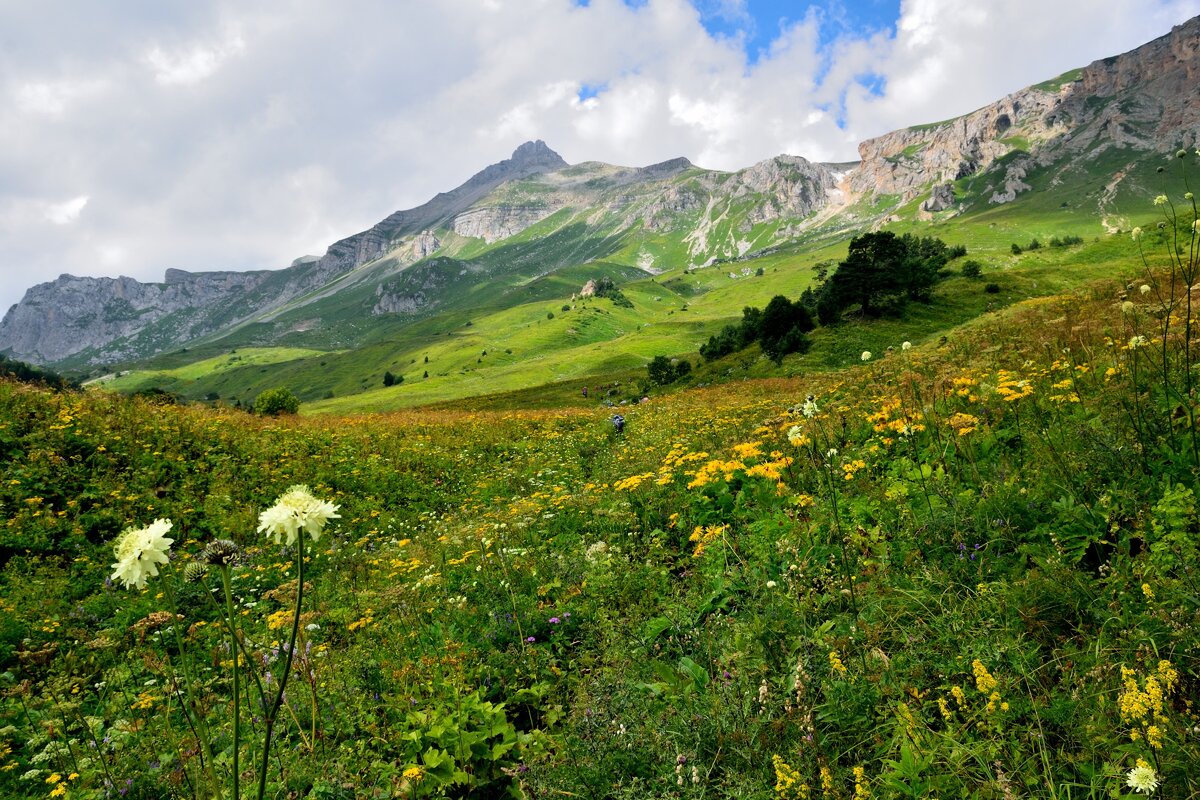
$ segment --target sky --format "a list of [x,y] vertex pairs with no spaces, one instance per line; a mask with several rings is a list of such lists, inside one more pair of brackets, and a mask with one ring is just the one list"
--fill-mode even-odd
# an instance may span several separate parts
[[0,0],[0,311],[19,300],[27,288],[63,273],[160,281],[166,268],[193,270],[279,268],[450,188],[532,139],[542,139],[571,163],[594,160],[635,167],[682,156],[706,168],[735,170],[785,152],[818,161],[856,161],[859,141],[901,127],[956,117],[1026,86],[1143,44],[1200,12],[1200,0],[831,0],[814,3],[777,0],[281,0],[116,0],[109,2]]

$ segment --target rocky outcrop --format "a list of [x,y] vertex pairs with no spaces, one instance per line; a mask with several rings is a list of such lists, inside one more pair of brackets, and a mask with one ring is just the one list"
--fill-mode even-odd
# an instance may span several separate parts
[[476,208],[455,216],[452,225],[454,232],[462,236],[482,239],[489,244],[517,234],[549,216],[557,209],[548,206],[530,207],[499,206]]
[[[192,273],[170,268],[162,283],[143,283],[128,277],[110,278],[78,277],[66,274],[51,282],[40,284],[28,290],[22,301],[11,308],[0,323],[0,340],[4,350],[15,358],[34,363],[52,363],[88,350],[98,350],[173,317],[181,319],[174,337],[164,331],[160,350],[205,334],[210,328],[205,309],[226,311],[242,297],[260,286],[269,276],[269,272],[230,272]],[[185,325],[179,312],[190,312]],[[120,358],[122,352],[108,354]]]
[[991,105],[947,122],[895,131],[860,143],[861,165],[849,176],[852,194],[898,195],[905,202],[927,191],[930,185],[950,182],[991,168],[997,160],[1015,151],[1025,151],[1034,159],[1021,168],[1007,165],[1002,187],[993,193],[993,202],[1008,202],[1027,187],[1022,180],[1026,167],[1117,145],[1164,152],[1200,139],[1200,94],[1194,90],[1200,74],[1200,17],[1175,27],[1170,33],[1123,55],[1099,60],[1074,74],[1015,92]]
[[1020,192],[1027,191],[1033,187],[1023,181],[1027,174],[1027,169],[1030,163],[1029,159],[1019,159],[1006,166],[1002,189],[995,191],[990,197],[988,202],[992,204],[1001,204],[1012,202]]
[[766,222],[781,218],[803,218],[827,204],[831,193],[837,185],[832,171],[823,165],[812,163],[799,156],[781,155],[758,163],[735,174],[733,197],[740,198],[749,195],[761,199],[748,216],[748,221],[755,223]]
[[945,183],[934,186],[929,198],[921,204],[921,209],[926,212],[933,213],[945,211],[953,206],[955,197],[952,183]]
[[854,194],[898,195],[903,203],[928,191],[929,185],[952,182],[987,168],[997,159],[1016,149],[1064,135],[1070,130],[1065,121],[1052,113],[1059,105],[1059,93],[1031,87],[1011,95],[994,104],[954,120],[936,125],[904,129],[865,141],[859,147],[862,164],[849,177]]

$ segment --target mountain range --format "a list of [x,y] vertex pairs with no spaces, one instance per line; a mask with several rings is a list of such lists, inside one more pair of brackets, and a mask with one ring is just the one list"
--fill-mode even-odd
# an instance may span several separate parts
[[[243,348],[293,348],[295,359],[325,360],[373,347],[390,352],[394,363],[411,363],[434,342],[489,314],[517,315],[527,327],[534,317],[518,308],[570,309],[585,282],[605,275],[620,284],[653,282],[651,294],[677,281],[672,297],[656,294],[646,302],[686,307],[688,298],[716,285],[703,274],[738,276],[757,263],[778,266],[778,253],[829,257],[854,233],[893,225],[949,226],[973,221],[1019,235],[1066,225],[1101,236],[1129,226],[1129,209],[1156,192],[1154,170],[1176,148],[1193,146],[1200,133],[1200,17],[1128,53],[1108,58],[1019,91],[956,119],[899,130],[860,143],[858,163],[817,163],[783,154],[732,173],[703,169],[682,158],[640,168],[593,162],[569,164],[542,141],[522,143],[507,160],[485,168],[460,186],[331,245],[323,256],[300,258],[284,269],[243,272],[187,272],[170,268],[160,283],[66,275],[34,287],[0,320],[0,352],[32,363],[93,374],[173,353],[175,364]],[[625,320],[608,331],[608,342],[628,334],[637,321]],[[309,393],[334,391],[315,380]],[[606,340],[594,331],[587,344]],[[356,389],[343,383],[338,394]]]

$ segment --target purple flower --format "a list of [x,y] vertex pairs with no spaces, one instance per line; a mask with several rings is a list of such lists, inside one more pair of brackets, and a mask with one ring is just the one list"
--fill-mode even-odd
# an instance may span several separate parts
[[536,637],[532,636],[529,636],[524,640],[528,643],[533,643],[536,641]]
[[558,617],[552,617],[547,621],[551,624],[559,624],[562,620]]

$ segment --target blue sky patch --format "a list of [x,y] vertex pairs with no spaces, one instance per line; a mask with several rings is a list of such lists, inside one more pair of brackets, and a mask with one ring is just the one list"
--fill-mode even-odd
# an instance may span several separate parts
[[595,84],[590,84],[584,83],[577,94],[578,100],[582,102],[597,96],[608,89],[607,83]]
[[690,0],[700,13],[702,24],[711,35],[718,38],[743,37],[747,62],[752,66],[767,54],[771,45],[786,27],[804,19],[809,13],[815,13],[820,23],[820,46],[824,48],[846,35],[860,36],[883,30],[893,30],[900,13],[900,0],[829,0],[819,3],[804,3],[793,0]]

